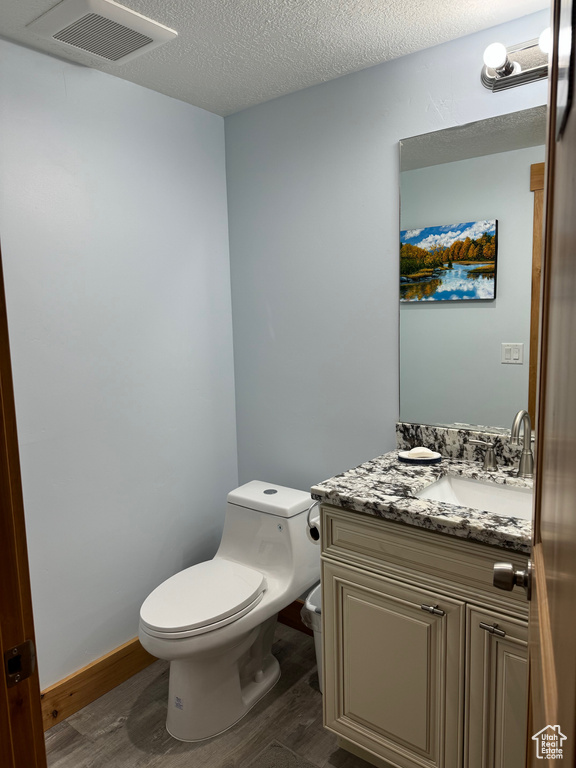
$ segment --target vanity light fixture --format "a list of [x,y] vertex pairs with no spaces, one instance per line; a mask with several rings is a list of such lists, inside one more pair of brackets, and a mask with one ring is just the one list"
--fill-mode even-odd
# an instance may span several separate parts
[[551,45],[550,29],[546,29],[538,38],[523,43],[508,47],[500,43],[494,43],[488,46],[484,53],[484,64],[481,74],[481,83],[488,89],[494,92],[522,85],[548,76],[548,55]]

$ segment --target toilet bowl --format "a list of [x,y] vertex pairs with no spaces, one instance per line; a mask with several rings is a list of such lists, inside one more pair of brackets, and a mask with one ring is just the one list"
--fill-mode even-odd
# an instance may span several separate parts
[[228,494],[222,542],[214,559],[193,566],[173,576],[156,588],[143,603],[140,613],[139,638],[142,645],[152,655],[171,662],[167,716],[167,731],[181,741],[198,741],[218,735],[236,723],[274,686],[280,675],[279,665],[271,651],[278,612],[318,581],[320,569],[319,549],[307,536],[307,512],[311,502],[309,493],[253,480]]

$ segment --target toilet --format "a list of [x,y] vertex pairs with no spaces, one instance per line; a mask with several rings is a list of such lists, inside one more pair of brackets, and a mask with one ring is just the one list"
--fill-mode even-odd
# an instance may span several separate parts
[[308,535],[307,514],[312,501],[307,492],[253,480],[228,494],[224,527],[221,544],[214,558],[181,571],[158,586],[143,603],[140,613],[139,638],[142,645],[152,655],[171,662],[166,728],[172,736],[183,741],[198,741],[218,735],[236,723],[273,687],[280,677],[280,668],[271,651],[278,612],[313,586],[320,578],[319,548]]

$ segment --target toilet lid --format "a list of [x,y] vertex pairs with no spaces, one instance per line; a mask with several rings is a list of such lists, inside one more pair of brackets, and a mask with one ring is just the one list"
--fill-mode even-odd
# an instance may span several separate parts
[[252,603],[257,604],[256,598],[267,588],[264,576],[259,572],[241,564],[218,558],[191,567],[174,575],[155,589],[143,603],[140,614],[141,622],[150,629],[168,633],[188,631],[217,623],[243,610]]

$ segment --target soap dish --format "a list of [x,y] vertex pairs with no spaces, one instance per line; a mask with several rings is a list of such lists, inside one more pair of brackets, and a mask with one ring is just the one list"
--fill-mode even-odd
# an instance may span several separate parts
[[417,465],[430,465],[437,464],[441,462],[442,458],[441,454],[433,451],[431,456],[427,458],[417,458],[410,456],[408,451],[400,451],[398,455],[399,461],[410,464]]

